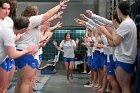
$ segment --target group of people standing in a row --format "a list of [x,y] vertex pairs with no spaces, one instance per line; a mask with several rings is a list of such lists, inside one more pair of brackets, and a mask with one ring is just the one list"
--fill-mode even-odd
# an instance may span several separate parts
[[[130,11],[130,4],[126,1],[121,1],[118,5],[114,11],[112,18],[112,21],[99,16],[100,15],[93,14],[93,12],[87,9],[86,12],[90,17],[90,18],[81,13],[80,15],[83,20],[79,19],[75,19],[76,23],[77,23],[86,27],[86,32],[84,38],[83,46],[87,47],[88,51],[88,55],[87,59],[91,72],[91,85],[96,88],[99,92],[104,93],[107,87],[108,89],[110,85],[113,93],[132,93],[131,80],[133,68],[133,64],[134,64],[137,52],[137,31],[136,26],[132,19],[129,17]],[[52,30],[57,29],[55,28],[60,28],[62,23],[58,22],[55,26],[51,27],[50,26],[51,21],[57,18],[61,18],[61,14],[64,12],[59,10],[63,9],[67,6],[68,0],[64,0],[54,7],[43,14],[38,15],[38,10],[37,6],[31,5],[27,6],[19,18],[11,17],[15,19],[13,21],[9,16],[11,5],[10,0],[1,0],[0,3],[0,93],[6,93],[9,85],[14,75],[15,67],[17,67],[18,73],[18,79],[15,90],[16,93],[33,93],[33,89],[35,86],[35,82],[37,79],[37,69],[42,59],[41,55],[42,53],[42,47],[45,46],[52,36],[53,34]],[[56,41],[53,42],[54,46],[59,50],[63,49],[64,55],[64,62],[66,69],[67,83],[73,79],[72,72],[75,58],[74,51],[78,47],[79,39],[72,40],[69,32],[67,32],[64,38],[58,47]]]
[[[57,24],[52,27],[50,27],[50,23],[55,19],[63,17],[61,16],[63,12],[62,8],[66,7],[68,2],[70,2],[68,0],[64,0],[62,1],[57,5],[51,9],[42,14],[39,15],[37,6],[33,5],[31,5],[27,6],[23,12],[22,11],[21,17],[15,18],[15,13],[16,11],[11,9],[16,9],[16,0],[1,0],[0,3],[0,93],[6,93],[14,74],[15,68],[16,67],[17,67],[18,73],[18,78],[15,90],[15,93],[33,93],[33,89],[35,86],[35,82],[37,79],[37,69],[39,66],[40,62],[42,58],[41,56],[42,54],[42,47],[46,45],[46,44],[52,36],[53,34],[53,30],[61,27],[62,23],[58,22]],[[13,2],[11,6],[11,1],[15,2],[14,3]],[[12,5],[15,4],[15,7]]]
[[136,26],[134,22],[130,17],[130,6],[128,2],[126,1],[121,1],[116,7],[112,16],[112,21],[95,14],[90,10],[86,10],[86,14],[90,17],[88,17],[84,14],[80,14],[82,20],[77,18],[75,19],[76,23],[77,23],[86,27],[86,32],[84,38],[84,42],[81,44],[86,47],[87,47],[88,51],[87,56],[88,54],[87,60],[89,68],[90,66],[91,74],[91,80],[89,84],[94,87],[95,87],[98,92],[101,93],[105,93],[106,90],[111,90],[112,93],[132,93],[132,85],[131,79],[132,81],[132,75],[136,58],[137,52],[137,30]]

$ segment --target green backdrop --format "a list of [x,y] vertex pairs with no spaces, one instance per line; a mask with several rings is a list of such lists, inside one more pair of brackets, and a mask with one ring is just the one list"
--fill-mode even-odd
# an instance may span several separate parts
[[[54,57],[57,53],[57,51],[54,46],[53,47],[52,41],[55,40],[58,42],[58,46],[63,39],[64,39],[64,35],[66,32],[70,32],[71,34],[71,38],[75,40],[75,38],[79,38],[80,41],[78,46],[78,50],[76,51],[85,51],[85,48],[81,46],[82,38],[85,33],[85,30],[55,30],[52,37],[48,43],[43,49],[43,60],[55,59],[54,58]],[[62,51],[59,58],[59,60],[62,60],[63,56],[63,55]]]

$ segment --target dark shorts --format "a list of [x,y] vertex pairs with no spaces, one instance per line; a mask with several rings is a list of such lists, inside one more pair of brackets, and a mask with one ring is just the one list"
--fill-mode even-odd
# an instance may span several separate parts
[[4,70],[9,71],[14,67],[11,65],[15,65],[15,61],[13,59],[7,58],[0,64],[0,68],[1,66]]
[[75,58],[69,58],[63,57],[63,61],[66,62],[74,62],[75,60]]

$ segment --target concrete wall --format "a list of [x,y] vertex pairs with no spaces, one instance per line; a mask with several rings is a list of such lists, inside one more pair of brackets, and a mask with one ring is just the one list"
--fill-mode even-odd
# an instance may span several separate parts
[[[81,13],[85,13],[85,10],[90,9],[94,11],[96,13],[98,13],[98,9],[96,9],[98,8],[94,9],[95,5],[97,8],[97,4],[95,3],[94,5],[94,0],[81,0],[81,2],[70,2],[68,6],[63,15],[63,18],[60,20],[63,22],[63,26],[78,26],[78,25],[74,23],[73,19],[75,18],[79,18],[79,14]],[[18,2],[17,11],[17,16],[20,16],[21,13],[27,5],[32,4],[34,4],[38,6],[39,10],[39,14],[43,13],[50,9],[59,3],[60,2]],[[52,25],[53,25],[57,22],[54,21],[53,23],[52,21]],[[57,21],[59,20],[55,20]]]

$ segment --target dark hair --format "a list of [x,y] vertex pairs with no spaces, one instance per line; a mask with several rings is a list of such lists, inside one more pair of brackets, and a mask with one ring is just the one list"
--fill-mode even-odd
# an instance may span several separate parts
[[70,34],[70,38],[71,36],[70,32],[66,32],[64,36],[65,41],[66,39],[67,34]]
[[121,1],[118,5],[118,7],[122,14],[126,16],[129,15],[131,10],[130,9],[130,4],[126,1]]
[[4,3],[6,3],[10,4],[11,7],[11,0],[0,0],[0,8],[2,8]]
[[119,18],[118,17],[117,11],[115,10],[114,9],[113,16],[112,15],[113,19],[117,19],[116,20],[120,25],[121,22]]
[[15,18],[14,21],[14,28],[18,30],[22,29],[23,28],[27,28],[29,26],[29,22],[30,23],[28,18],[24,17],[18,17],[20,18]]
[[14,20],[16,17],[16,12],[17,4],[17,0],[11,0],[11,5],[9,17],[10,17]]

